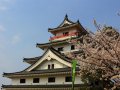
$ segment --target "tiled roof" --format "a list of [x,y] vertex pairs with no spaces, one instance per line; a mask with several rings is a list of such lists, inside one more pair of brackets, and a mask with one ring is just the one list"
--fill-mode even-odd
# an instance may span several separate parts
[[54,45],[63,44],[67,43],[66,44],[68,43],[67,40],[64,40],[60,41],[53,41],[46,43],[41,43],[43,44],[37,43],[36,46],[41,48],[44,47],[53,46]]
[[56,55],[63,59],[64,60],[71,63],[72,61],[72,59],[67,57],[67,56],[62,53],[61,53],[57,50],[53,49],[55,48],[50,47],[49,49]]
[[[67,57],[63,54],[51,47],[49,47],[46,51],[41,57],[42,58],[48,51],[49,50],[50,50],[56,55],[62,59],[70,63],[72,62],[72,59]],[[27,68],[24,70],[24,71],[33,66],[33,64],[31,65]],[[36,63],[37,63],[37,62],[36,61]],[[34,62],[34,64],[35,64],[35,63]]]
[[[67,57],[63,54],[51,47],[47,48],[50,49],[53,53],[57,55],[66,61],[71,62],[71,59]],[[41,56],[30,58],[24,58],[23,61],[28,63],[33,64],[39,60],[44,54]]]
[[49,27],[48,32],[52,32],[60,30],[62,30],[73,27],[74,26],[79,26],[79,24],[77,22],[69,25],[67,25],[67,24],[61,27],[54,28],[50,28]]
[[[63,21],[60,25],[55,28],[49,28],[48,31],[53,31],[53,30],[61,28],[70,26],[76,24],[78,22],[74,22],[68,19],[68,15],[66,14]],[[66,22],[68,23],[65,23]]]
[[[72,84],[58,84],[54,85],[2,85],[2,88],[71,88],[72,86]],[[74,87],[83,87],[87,85],[79,84],[75,84]]]
[[54,28],[49,28],[48,31],[50,32],[59,31],[57,30],[62,30],[76,26],[79,28],[80,28],[85,31],[86,31],[80,23],[79,20],[76,22],[74,22],[68,19],[68,16],[66,15],[63,21],[58,27]]
[[30,58],[24,58],[23,61],[28,63],[31,64],[35,63],[37,61],[42,57],[40,56],[36,57]]
[[29,58],[23,59],[28,61],[31,60],[29,61],[34,60],[38,61],[43,55],[44,57],[44,55],[47,51],[47,50],[51,50],[54,54],[58,56],[64,60],[71,63],[71,58],[69,58],[65,55],[62,53],[61,53],[57,50],[56,50],[52,47],[48,47],[48,48],[44,54],[41,56],[33,58]]
[[[59,68],[57,69],[51,69],[39,70],[33,71],[27,72],[29,71],[23,71],[12,73],[3,73],[3,76],[6,76],[17,75],[15,76],[20,75],[30,75],[35,74],[33,75],[38,74],[45,74],[49,73],[47,74],[53,73],[66,72],[71,72],[71,68]],[[79,71],[79,68],[76,68],[76,71]]]
[[57,28],[67,26],[65,25],[69,25],[69,24],[64,23],[64,21],[68,21],[70,24],[74,24],[76,22],[74,22],[69,19],[68,20],[68,15],[66,14],[63,21]]
[[[36,46],[37,47],[44,49],[46,47],[51,47],[55,45],[64,44],[69,44],[69,40],[72,39],[80,39],[80,36],[76,37],[72,37],[68,39],[55,41],[51,41],[47,43],[37,43]],[[84,33],[83,35],[85,35]]]
[[41,58],[41,56],[37,56],[39,57],[27,58],[22,59],[26,61],[29,60],[37,60]]
[[[29,66],[29,67],[22,71],[13,73],[4,73],[3,76],[7,76],[16,75],[25,75],[38,74],[44,74],[49,73],[47,74],[52,73],[54,73],[61,72],[59,73],[64,72],[71,72],[71,68],[61,68],[55,69],[51,69],[47,70],[49,69],[44,70],[32,71],[28,71],[30,72],[26,71],[26,70],[31,67],[34,63],[33,64]],[[51,50],[54,54],[67,62],[72,63],[72,59],[67,57],[63,54],[51,47],[49,47],[47,51],[46,49],[46,52],[40,57],[34,58],[31,58],[37,60],[39,58],[40,61],[40,58],[41,58],[46,54],[48,50]],[[27,60],[29,60],[28,58]],[[77,70],[79,70],[78,68]],[[37,62],[36,61],[36,63],[37,63]]]

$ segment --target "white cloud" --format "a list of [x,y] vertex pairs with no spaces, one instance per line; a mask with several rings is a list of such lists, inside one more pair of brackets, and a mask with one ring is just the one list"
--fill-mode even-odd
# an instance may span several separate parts
[[4,6],[0,6],[0,11],[4,11],[8,9],[8,7]]
[[16,44],[20,42],[21,40],[21,39],[20,35],[16,35],[12,37],[12,44]]
[[3,33],[1,33],[5,31],[5,27],[2,25],[0,25],[0,49],[3,49],[4,48],[5,40],[5,34]]
[[0,11],[4,11],[8,9],[9,9],[9,5],[10,5],[16,1],[14,0],[0,0]]
[[0,25],[0,32],[6,31],[5,30],[4,26]]
[[14,0],[1,0],[5,2],[10,2]]

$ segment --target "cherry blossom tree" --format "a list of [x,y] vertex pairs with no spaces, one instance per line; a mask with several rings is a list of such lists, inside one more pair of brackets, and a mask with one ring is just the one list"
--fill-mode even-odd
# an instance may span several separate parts
[[[97,29],[97,32],[95,33],[91,33],[84,35],[79,38],[75,39],[71,39],[69,42],[72,44],[74,44],[79,51],[80,52],[74,53],[76,52],[67,54],[69,58],[70,57],[74,59],[77,59],[79,64],[80,64],[80,74],[83,81],[88,82],[97,81],[101,81],[104,88],[104,89],[108,90],[112,88],[113,89],[117,89],[115,88],[120,87],[120,34],[118,30],[112,27],[102,26],[98,25],[95,20],[94,23]],[[115,80],[118,79],[117,81]],[[94,82],[97,83],[99,82]],[[114,78],[115,77],[117,78]]]

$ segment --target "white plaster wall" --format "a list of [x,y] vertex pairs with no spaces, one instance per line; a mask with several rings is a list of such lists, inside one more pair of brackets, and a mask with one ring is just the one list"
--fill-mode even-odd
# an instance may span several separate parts
[[44,61],[40,64],[41,65],[37,67],[36,70],[39,70],[48,69],[48,65],[50,65],[54,64],[54,68],[56,69],[57,68],[66,68],[67,66],[56,60],[48,60],[50,61],[46,60]]
[[75,48],[74,50],[71,50],[71,44],[63,44],[65,45],[54,46],[54,47],[57,51],[59,47],[63,47],[63,51],[60,52],[62,53],[70,52],[77,51],[79,50]]
[[[70,52],[76,51],[78,50],[71,50],[71,45],[69,44],[67,45],[55,45],[54,47],[57,51],[58,47],[64,47],[64,51],[61,53],[72,51]],[[63,32],[67,32],[71,33],[75,32],[79,32],[81,31],[75,28],[70,28],[72,29],[68,29],[61,31],[56,32],[56,36],[60,36],[63,35]],[[59,38],[52,41],[59,41],[64,40],[72,37],[70,36],[65,36],[67,37]],[[44,51],[46,51],[46,48],[44,48]],[[74,37],[76,37],[75,35]]]
[[12,85],[19,85],[20,84],[20,80],[17,79],[19,78],[13,78],[12,81]]
[[63,47],[63,51],[69,51],[71,47],[70,46],[69,44],[65,44],[63,45],[64,44],[55,46],[54,47],[57,51],[59,47]]
[[[67,76],[63,75],[65,76],[62,75],[60,76],[48,76],[34,77],[26,77],[26,83],[24,84],[20,84],[20,78],[13,78],[12,81],[12,85],[48,85],[55,84],[53,85],[58,84],[72,84],[72,82],[65,82],[65,77]],[[82,84],[83,83],[78,75],[77,77],[76,75],[75,84]],[[55,82],[53,83],[48,83],[48,77],[55,77]],[[38,83],[33,83],[33,78],[40,78],[40,82]]]
[[[62,44],[60,45],[58,45],[54,46],[54,49],[58,50],[59,47],[63,47],[63,51],[61,51],[61,53],[72,52],[77,51],[79,50],[75,48],[75,50],[71,50],[71,44],[63,44],[65,45]],[[44,51],[48,50],[46,49],[45,47]]]
[[[49,61],[53,60],[53,59],[59,62],[60,63],[61,63],[69,67],[71,67],[71,63],[67,62],[54,54],[51,50],[48,50],[45,55],[41,58],[42,59],[37,61],[39,62],[36,63],[31,67],[26,70],[27,71],[36,70],[38,66],[39,66],[43,65],[41,63],[45,61],[46,61],[46,59]],[[56,67],[57,67],[57,66],[56,65]]]

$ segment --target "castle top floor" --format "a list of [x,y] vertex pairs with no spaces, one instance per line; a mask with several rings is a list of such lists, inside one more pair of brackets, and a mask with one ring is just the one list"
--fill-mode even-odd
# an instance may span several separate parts
[[53,34],[52,38],[51,36],[49,40],[52,41],[63,40],[67,39],[71,37],[76,37],[81,36],[79,35],[87,32],[82,26],[79,22],[79,20],[76,22],[74,22],[68,19],[68,16],[66,15],[62,23],[56,28],[50,28],[47,30]]

